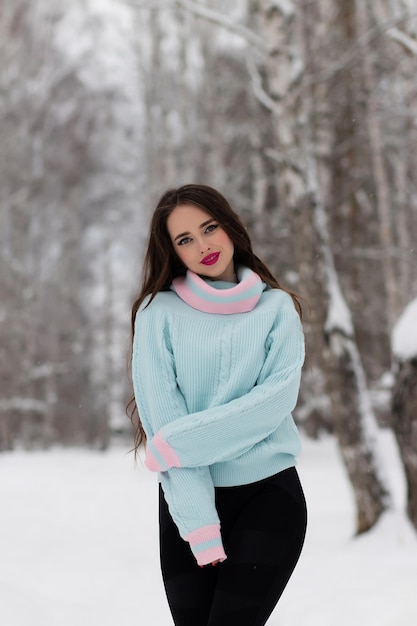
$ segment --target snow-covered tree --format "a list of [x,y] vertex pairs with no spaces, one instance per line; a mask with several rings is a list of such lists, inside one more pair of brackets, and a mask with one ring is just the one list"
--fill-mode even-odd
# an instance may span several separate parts
[[124,377],[128,337],[129,290],[134,284],[132,269],[137,262],[130,250],[142,246],[143,214],[137,207],[143,180],[143,148],[140,143],[143,120],[142,93],[136,70],[130,10],[111,2],[49,2],[18,0],[3,3],[0,19],[2,55],[0,115],[1,121],[0,163],[1,203],[1,317],[1,446],[10,447],[15,439],[27,445],[48,445],[55,440],[107,446],[110,421],[123,419],[126,388]]

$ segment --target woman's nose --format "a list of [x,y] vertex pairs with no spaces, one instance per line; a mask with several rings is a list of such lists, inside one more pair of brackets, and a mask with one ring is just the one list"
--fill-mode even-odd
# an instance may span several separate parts
[[201,254],[203,254],[210,250],[210,245],[206,242],[203,241],[205,240],[200,240],[199,243],[200,250]]

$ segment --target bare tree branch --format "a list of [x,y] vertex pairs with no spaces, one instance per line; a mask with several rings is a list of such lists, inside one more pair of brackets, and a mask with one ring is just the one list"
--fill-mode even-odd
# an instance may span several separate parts
[[187,11],[207,21],[217,25],[234,34],[240,37],[250,45],[265,53],[266,51],[264,44],[261,38],[256,35],[252,30],[234,21],[225,14],[220,13],[192,0],[171,0],[171,2],[160,2],[156,3],[152,2],[143,2],[132,0],[120,0],[121,2],[130,6],[136,9],[145,9],[154,10],[172,8],[176,6],[183,10]]
[[131,7],[137,10],[145,10],[158,11],[164,9],[172,8],[172,3],[170,0],[166,1],[154,2],[151,0],[143,2],[132,0],[119,0],[121,3]]
[[[382,35],[387,33],[394,38],[389,32],[394,27],[417,17],[417,12],[407,12],[397,16],[393,17],[379,23],[368,31],[365,36],[357,40],[354,47],[349,50],[335,63],[327,70],[306,77],[303,86],[305,87],[320,82],[324,82],[334,77],[334,75],[346,68],[357,59],[357,57],[363,54],[365,49],[374,41]],[[404,45],[404,41],[400,42]]]
[[248,72],[252,82],[252,86],[255,97],[259,100],[260,103],[273,113],[279,114],[280,110],[276,103],[264,89],[262,83],[262,79],[257,67],[254,59],[252,55],[246,54],[245,59]]
[[224,28],[243,38],[247,42],[265,53],[265,47],[261,38],[250,29],[233,21],[227,16],[207,8],[199,3],[189,0],[174,0],[174,2],[177,6]]
[[417,41],[402,31],[396,28],[392,28],[388,30],[388,34],[392,40],[396,42],[402,46],[406,51],[410,53],[414,56],[417,56]]

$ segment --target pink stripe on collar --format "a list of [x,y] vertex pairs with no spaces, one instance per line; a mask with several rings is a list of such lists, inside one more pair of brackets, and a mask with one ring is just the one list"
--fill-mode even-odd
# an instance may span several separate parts
[[217,314],[231,314],[248,312],[254,309],[260,298],[261,293],[248,299],[243,300],[239,302],[212,302],[201,298],[188,289],[184,279],[175,279],[175,290],[178,296],[191,307],[206,313]]
[[198,275],[189,270],[185,276],[175,278],[172,284],[172,288],[183,301],[194,309],[213,314],[231,314],[248,312],[254,309],[260,298],[266,286],[258,275],[248,268],[243,267],[238,269],[238,275],[241,279],[239,283],[224,289],[215,287],[215,281],[209,283]]

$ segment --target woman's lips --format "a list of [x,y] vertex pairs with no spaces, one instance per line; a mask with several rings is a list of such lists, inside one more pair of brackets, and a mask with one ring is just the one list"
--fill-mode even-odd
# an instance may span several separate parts
[[216,263],[219,257],[220,253],[218,252],[214,253],[213,253],[205,257],[201,260],[201,263],[205,265],[212,265]]

